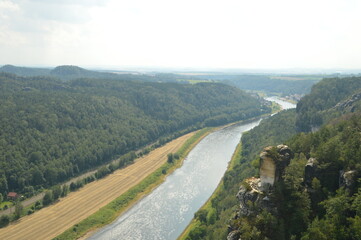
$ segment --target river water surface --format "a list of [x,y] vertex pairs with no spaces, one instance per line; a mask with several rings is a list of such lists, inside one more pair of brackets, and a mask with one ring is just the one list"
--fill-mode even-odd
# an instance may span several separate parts
[[[176,239],[183,231],[192,219],[195,213],[207,200],[212,194],[223,176],[229,162],[236,147],[239,142],[243,132],[247,131],[258,125],[261,120],[257,120],[252,122],[234,125],[221,129],[210,134],[200,141],[188,155],[184,161],[183,165],[172,174],[167,177],[165,181],[151,193],[123,214],[115,221],[100,230],[88,239],[96,240],[120,239],[135,240],[143,239],[150,240],[167,240]],[[276,99],[269,99],[282,105],[284,109],[295,107],[295,105]]]

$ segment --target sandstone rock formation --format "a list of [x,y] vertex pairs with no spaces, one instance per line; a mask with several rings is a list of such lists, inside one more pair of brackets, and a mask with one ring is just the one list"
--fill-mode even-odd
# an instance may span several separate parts
[[227,237],[227,240],[239,240],[240,238],[240,236],[241,234],[239,230],[234,230],[230,232]]
[[356,183],[358,175],[357,171],[355,170],[352,170],[348,171],[340,171],[339,184],[340,187],[345,187],[348,191],[349,189],[350,194],[351,194],[355,191]]
[[345,113],[346,112],[354,112],[355,110],[355,103],[361,100],[361,92],[353,94],[350,98],[349,98],[343,101],[338,103],[334,108]]
[[317,164],[317,160],[314,158],[310,158],[307,163],[305,167],[304,174],[304,183],[306,187],[312,187],[312,181],[314,177],[316,177]]
[[[285,168],[293,157],[292,151],[285,145],[279,145],[276,147],[271,146],[264,148],[260,155],[260,178],[252,177],[243,181],[238,193],[236,195],[239,201],[239,210],[234,217],[234,219],[240,218],[242,216],[249,216],[252,214],[256,214],[264,209],[274,214],[277,214],[277,209],[270,199],[271,199],[273,189],[275,184],[282,180]],[[239,240],[240,233],[239,230],[235,229],[231,226],[229,226],[227,240]]]
[[291,150],[285,145],[279,145],[276,147],[267,147],[262,151],[260,155],[261,161],[260,172],[261,186],[261,190],[267,192],[274,184],[280,180],[284,172],[285,167],[290,163],[291,158],[293,158],[293,154]]
[[260,156],[261,160],[260,171],[260,178],[255,178],[253,177],[245,180],[242,184],[237,195],[240,205],[240,209],[238,213],[239,216],[248,216],[254,212],[262,209],[266,209],[270,211],[270,212],[274,212],[275,210],[274,206],[270,200],[270,195],[272,194],[273,186],[278,182],[282,180],[282,176],[284,173],[285,168],[290,162],[291,158],[293,158],[293,154],[291,150],[285,145],[279,145],[276,147],[267,147],[261,152]]

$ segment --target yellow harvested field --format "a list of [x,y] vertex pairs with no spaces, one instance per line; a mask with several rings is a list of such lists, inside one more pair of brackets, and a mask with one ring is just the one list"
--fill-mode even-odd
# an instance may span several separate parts
[[176,152],[194,133],[190,133],[176,139],[169,143],[151,152],[146,156],[139,159],[133,164],[123,169],[118,170],[103,179],[88,184],[84,187],[76,192],[70,193],[67,197],[63,198],[57,203],[41,210],[31,215],[23,217],[17,222],[12,224],[5,228],[0,229],[0,239],[4,240],[17,239],[15,240],[24,239],[29,240],[52,239],[77,223],[94,213],[107,204],[137,184],[167,161],[167,154]]

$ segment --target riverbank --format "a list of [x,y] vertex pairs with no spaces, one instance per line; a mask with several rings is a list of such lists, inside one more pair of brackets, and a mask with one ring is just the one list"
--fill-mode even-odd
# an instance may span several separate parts
[[166,181],[122,215],[115,221],[93,234],[89,239],[95,240],[106,239],[127,239],[131,240],[148,239],[176,239],[187,226],[192,219],[195,213],[209,198],[217,187],[225,172],[243,132],[247,131],[257,125],[260,120],[256,120],[252,122],[244,121],[244,122],[221,128],[213,132],[206,137],[192,149],[183,165],[167,178]]
[[[88,234],[84,237],[89,237],[89,236],[94,234],[95,235],[90,238],[93,239],[110,239],[108,238],[116,239],[120,237],[124,238],[137,239],[142,238],[142,240],[146,236],[147,236],[154,239],[155,235],[152,235],[152,229],[160,227],[162,219],[163,220],[168,216],[174,216],[175,213],[168,214],[164,212],[163,211],[163,210],[168,209],[180,209],[178,210],[182,212],[182,207],[186,204],[184,201],[182,206],[174,206],[175,202],[169,203],[163,202],[163,199],[167,199],[171,194],[172,197],[179,196],[174,192],[173,191],[168,195],[164,196],[164,195],[158,194],[160,189],[168,189],[168,187],[172,188],[172,183],[169,187],[166,183],[167,187],[163,187],[164,183],[161,187],[156,189],[157,194],[151,194],[146,198],[139,202],[137,202],[137,205],[129,211],[123,215],[118,220],[101,230],[96,233]],[[120,225],[122,225],[121,229],[127,229],[128,233],[122,233],[121,234],[121,230],[117,228],[118,222],[120,223],[124,223],[122,222],[126,219],[128,223],[128,221],[133,222],[137,222],[138,227],[134,226],[134,229],[127,224],[129,223],[123,224]],[[251,120],[242,121],[235,123],[229,124],[225,126],[219,127],[215,130],[217,130],[230,127],[232,125],[236,125],[241,123],[246,124],[246,123],[254,121],[256,119],[249,119]],[[228,156],[224,165],[224,170],[226,170],[227,164],[227,163],[231,158],[235,148],[239,140],[240,139],[237,139],[235,144]],[[220,174],[219,179],[218,179],[213,186],[211,191],[201,203],[202,204],[210,195],[216,187],[224,172],[223,171],[221,176]],[[157,206],[164,206],[159,208],[162,208],[157,210],[157,217],[156,215],[148,214],[148,209],[157,209]],[[157,200],[152,202],[159,203],[154,206],[152,204],[148,205],[149,201],[147,200],[151,199],[155,200],[156,197],[157,199]],[[142,206],[148,206],[144,209],[139,211],[133,209],[139,209],[138,207],[138,203]],[[186,181],[182,181],[178,182],[173,186],[177,186],[181,183],[184,184],[182,183],[188,182],[189,179],[182,179]],[[184,225],[178,233],[178,234],[171,238],[169,239],[173,239],[177,237],[181,232],[186,225]],[[186,194],[187,190],[183,190],[186,192],[180,194],[178,199],[177,197],[177,201]],[[148,226],[146,230],[141,227],[142,230],[140,230],[139,222],[142,222],[140,226]],[[170,219],[166,221],[168,227],[171,226]],[[64,237],[59,239],[68,239],[71,237],[69,236],[61,236]],[[189,170],[188,168],[188,171],[180,171],[184,173],[186,172],[188,177]],[[68,234],[74,234],[70,229],[67,233]],[[177,215],[177,218],[183,219],[183,214],[181,217]],[[202,205],[198,205],[195,209],[196,210]],[[150,227],[155,224],[153,222],[157,222],[156,226]],[[163,196],[163,197],[164,198],[158,199],[159,197],[159,196]],[[159,233],[159,231],[164,231],[164,227],[163,229],[156,232]],[[159,215],[161,215],[161,219],[158,219]],[[187,223],[190,219],[189,217],[188,220],[184,223]],[[170,232],[174,232],[171,229],[174,229],[172,228],[171,227]],[[164,234],[168,234],[166,230]],[[192,212],[191,215],[192,217],[194,212]],[[153,216],[149,219],[148,216]],[[186,197],[188,202],[189,198]],[[143,202],[147,201],[147,203],[146,204]],[[169,181],[165,182],[169,184]],[[160,237],[160,235],[157,235],[157,237]],[[182,186],[186,189],[184,185]],[[192,168],[195,169],[199,169],[197,168]],[[133,229],[133,231],[129,230]],[[129,233],[130,235],[126,235]],[[161,205],[158,204],[161,203]],[[142,237],[139,236],[142,235]],[[189,162],[188,160],[187,163]],[[178,173],[181,174],[183,173]],[[138,211],[137,213],[135,212]],[[147,219],[149,220],[144,220]]]
[[[166,162],[143,180],[132,188],[102,208],[97,212],[82,221],[55,238],[56,239],[77,239],[81,237],[85,238],[89,236],[97,229],[110,223],[116,219],[119,215],[127,210],[142,198],[163,182],[167,175],[171,174],[175,169],[182,165],[184,159],[192,148],[212,130],[211,128],[205,128],[197,132],[182,145],[175,153],[175,155],[179,155],[179,159],[173,163]],[[167,153],[163,156],[166,157]]]
[[[178,238],[179,240],[192,239],[203,239],[205,236],[208,239],[226,239],[228,234],[227,229],[227,223],[234,213],[235,207],[239,204],[235,196],[238,190],[241,181],[256,174],[256,171],[254,167],[255,162],[242,160],[242,152],[241,141],[237,147],[233,155],[226,171],[220,183],[217,188],[204,205],[196,212],[194,217],[186,228]],[[296,106],[276,97],[266,99],[274,101],[285,109],[293,108]],[[245,149],[245,151],[249,151],[249,149]]]
[[[224,190],[224,177],[223,177],[221,181],[214,192],[202,207],[201,207],[197,213],[206,213],[205,216],[205,221],[213,221],[211,219],[215,213],[212,213],[216,210],[212,207],[212,200],[216,198],[220,193],[220,192]],[[186,240],[189,235],[191,231],[196,231],[201,227],[202,223],[200,219],[198,218],[193,218],[192,220],[187,227],[183,232],[178,238],[178,240]],[[233,170],[236,165],[240,163],[241,157],[242,146],[240,142],[237,146],[231,159],[228,166],[227,171],[226,171],[224,176],[226,176],[226,174]]]
[[[146,179],[148,175],[160,168],[167,160],[167,154],[176,152],[183,148],[191,137],[196,134],[190,133],[179,138],[153,151],[146,156],[126,168],[117,171],[101,180],[88,184],[83,188],[77,191],[71,193],[60,201],[29,216],[24,217],[7,227],[0,230],[0,239],[52,239],[71,227],[72,231],[77,230],[79,225],[73,226],[86,217],[91,215],[133,187],[136,186]],[[100,219],[111,216],[115,213],[107,209],[102,214]],[[131,199],[122,199],[129,203]]]

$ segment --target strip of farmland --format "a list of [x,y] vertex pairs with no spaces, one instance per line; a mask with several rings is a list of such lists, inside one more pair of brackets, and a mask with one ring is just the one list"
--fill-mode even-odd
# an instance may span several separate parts
[[167,154],[177,151],[194,133],[190,133],[176,139],[169,143],[151,152],[146,156],[137,160],[135,163],[123,169],[117,171],[103,179],[93,182],[76,192],[71,193],[66,197],[62,199],[57,203],[41,210],[29,216],[23,217],[17,222],[7,227],[0,230],[0,239],[26,239],[30,240],[47,239],[51,239],[55,237],[83,219],[89,216],[137,184],[167,161]]

